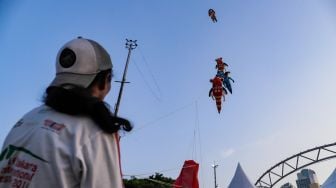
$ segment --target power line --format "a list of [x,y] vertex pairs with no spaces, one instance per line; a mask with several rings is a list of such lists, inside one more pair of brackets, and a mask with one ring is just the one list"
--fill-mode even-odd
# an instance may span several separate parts
[[149,178],[145,180],[153,181],[152,182],[160,184],[166,186],[171,187],[175,186],[173,187],[181,187],[182,188],[182,186],[172,184],[157,180]]
[[160,102],[161,101],[159,97],[158,97],[150,86],[146,79],[145,78],[145,77],[141,70],[138,66],[136,62],[133,60],[134,63],[132,63],[136,65],[135,66],[138,71],[140,75],[143,79],[145,83],[145,84],[152,94],[156,99],[156,100]]
[[160,117],[149,122],[144,124],[144,125],[139,127],[139,128],[133,130],[133,131],[126,135],[125,136],[129,135],[140,130],[149,126],[150,125],[154,124],[154,123],[159,121],[170,116],[171,116],[179,111],[180,111],[192,105],[193,103],[194,102],[190,103],[189,103],[172,111]]
[[[176,167],[176,168],[167,169],[165,170],[161,170],[149,173],[136,174],[134,175],[123,174],[123,176],[132,177],[141,177],[155,174],[156,173],[160,173],[172,171],[180,169],[180,167]],[[193,167],[198,165],[189,165],[187,166],[183,166],[182,169],[187,168]]]
[[154,83],[158,90],[160,95],[162,95],[161,90],[158,83],[157,82],[154,76],[154,75],[149,67],[149,65],[141,49],[139,47],[139,50],[143,60],[144,61],[147,68],[154,82]]
[[141,177],[155,174],[156,173],[160,173],[172,171],[179,169],[180,168],[170,168],[172,169],[161,170],[153,172],[147,173],[138,174],[132,175],[123,174],[123,176],[136,177]]

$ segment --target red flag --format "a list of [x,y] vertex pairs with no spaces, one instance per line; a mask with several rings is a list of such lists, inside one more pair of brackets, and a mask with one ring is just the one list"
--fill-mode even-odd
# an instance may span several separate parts
[[198,174],[199,164],[192,160],[186,160],[184,163],[183,167],[179,176],[176,180],[174,184],[173,188],[199,188],[198,178]]

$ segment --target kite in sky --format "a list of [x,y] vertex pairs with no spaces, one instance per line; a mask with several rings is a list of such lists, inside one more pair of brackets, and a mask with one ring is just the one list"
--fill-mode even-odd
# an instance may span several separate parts
[[225,75],[226,67],[229,67],[227,66],[229,65],[224,62],[223,61],[222,57],[218,57],[220,58],[215,59],[216,63],[217,75],[218,76],[224,79]]
[[216,76],[214,78],[209,81],[212,83],[212,87],[209,92],[209,97],[211,97],[216,101],[216,105],[217,107],[218,113],[220,113],[222,104],[222,102],[221,100],[223,96],[223,101],[225,101],[225,96],[227,93],[226,89],[223,86],[223,78]]
[[223,101],[225,101],[225,95],[227,95],[228,94],[227,89],[232,94],[231,80],[234,84],[234,80],[229,76],[230,72],[226,70],[228,66],[228,64],[224,62],[222,57],[218,57],[220,58],[215,59],[216,63],[216,67],[217,71],[216,76],[212,79],[209,81],[212,83],[212,87],[209,92],[209,97],[213,97],[211,98],[216,101],[216,105],[217,107],[218,113],[220,113],[222,104],[222,98],[223,96]]
[[178,178],[176,180],[173,186],[173,188],[199,188],[198,176],[199,164],[197,163],[193,160],[186,160],[184,163],[183,167]]
[[225,88],[226,87],[228,89],[231,94],[232,94],[232,89],[230,81],[231,80],[234,84],[234,80],[229,76],[230,72],[231,71],[226,71],[224,74],[223,84]]
[[208,12],[208,14],[214,23],[218,21],[217,20],[215,13],[216,14],[214,10],[213,9],[209,9]]

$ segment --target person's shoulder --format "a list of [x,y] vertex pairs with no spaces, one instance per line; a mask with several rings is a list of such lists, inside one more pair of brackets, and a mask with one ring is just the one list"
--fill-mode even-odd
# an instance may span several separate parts
[[25,118],[37,115],[38,114],[42,114],[44,112],[48,111],[48,107],[45,105],[42,105],[38,106],[32,109],[25,114],[24,113],[23,118]]
[[58,124],[63,124],[67,126],[67,127],[71,129],[76,129],[73,131],[80,131],[77,129],[81,129],[91,131],[98,130],[97,127],[92,119],[87,116],[83,115],[73,115],[59,112],[50,107],[46,105],[42,105],[33,109],[25,115],[24,114],[23,119],[42,119],[49,120]]

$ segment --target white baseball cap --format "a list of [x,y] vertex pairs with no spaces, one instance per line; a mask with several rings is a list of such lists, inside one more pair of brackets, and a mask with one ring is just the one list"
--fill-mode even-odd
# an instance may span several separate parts
[[95,41],[80,37],[72,40],[67,43],[59,50],[56,61],[56,76],[49,86],[60,86],[64,84],[71,84],[81,86],[86,88],[91,84],[95,77],[98,73],[104,70],[112,69],[112,62],[110,56],[106,50],[99,44]]

